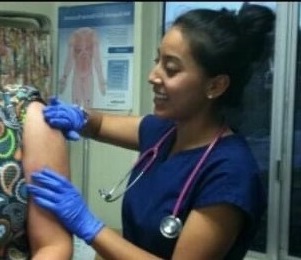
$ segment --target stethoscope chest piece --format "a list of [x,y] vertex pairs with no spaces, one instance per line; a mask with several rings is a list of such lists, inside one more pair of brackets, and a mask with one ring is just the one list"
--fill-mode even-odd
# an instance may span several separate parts
[[174,238],[178,237],[181,231],[183,226],[181,220],[175,216],[174,215],[170,215],[165,217],[161,220],[160,226],[160,230],[163,236],[167,238]]

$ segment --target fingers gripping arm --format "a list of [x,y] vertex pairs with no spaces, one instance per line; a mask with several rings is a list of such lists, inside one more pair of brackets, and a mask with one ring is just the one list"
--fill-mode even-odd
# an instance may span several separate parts
[[104,226],[103,222],[95,217],[90,211],[78,190],[65,178],[59,175],[55,171],[45,168],[42,170],[32,174],[32,178],[34,185],[30,184],[28,185],[28,189],[31,194],[34,195],[34,202],[41,207],[50,211],[55,214],[64,226],[72,233],[73,233],[82,239],[88,244],[90,244],[96,235]]

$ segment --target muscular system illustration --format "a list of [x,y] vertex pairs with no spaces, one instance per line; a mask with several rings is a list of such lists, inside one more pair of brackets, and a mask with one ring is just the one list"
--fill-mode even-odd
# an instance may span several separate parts
[[70,36],[68,46],[68,53],[65,62],[63,74],[59,81],[60,89],[60,93],[63,93],[66,87],[67,79],[73,69],[73,78],[71,83],[72,91],[72,102],[87,107],[92,107],[93,90],[94,86],[93,69],[94,67],[98,82],[98,87],[103,97],[106,93],[106,84],[102,70],[100,49],[100,40],[95,30],[88,27],[83,27],[75,30]]

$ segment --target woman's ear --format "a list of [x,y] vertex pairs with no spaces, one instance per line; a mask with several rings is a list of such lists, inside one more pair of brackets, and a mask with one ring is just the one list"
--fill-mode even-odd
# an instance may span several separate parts
[[228,75],[221,74],[223,75],[219,75],[212,78],[207,90],[207,97],[210,99],[218,98],[219,97],[225,93],[230,84],[230,80]]

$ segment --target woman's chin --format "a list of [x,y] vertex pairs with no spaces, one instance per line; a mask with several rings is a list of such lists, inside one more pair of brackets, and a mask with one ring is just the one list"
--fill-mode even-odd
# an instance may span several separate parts
[[171,117],[171,116],[166,110],[162,110],[154,108],[154,109],[153,113],[157,116],[161,118],[170,119]]

